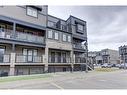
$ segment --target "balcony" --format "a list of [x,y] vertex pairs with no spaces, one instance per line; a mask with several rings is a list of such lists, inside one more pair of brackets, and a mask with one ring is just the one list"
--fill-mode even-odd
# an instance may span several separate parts
[[0,57],[0,62],[1,64],[4,63],[2,64],[6,63],[10,63],[10,58],[11,58],[10,54],[1,54]]
[[23,64],[28,63],[43,63],[43,57],[41,56],[36,56],[28,55],[16,54],[15,62],[18,63],[25,63]]
[[67,31],[67,26],[62,24],[58,22],[48,21],[48,27],[49,27],[60,30],[65,31]]
[[85,50],[85,46],[81,44],[73,44],[73,48],[78,49],[80,49]]
[[75,57],[75,63],[86,63],[86,58],[82,57]]
[[49,61],[47,62],[52,63],[71,63],[71,57],[64,58],[60,57],[53,57],[49,56]]
[[13,36],[13,30],[6,29],[2,30],[4,29],[0,30],[0,38],[7,39],[17,40],[18,41],[29,42],[43,44],[44,42],[44,37],[31,34],[20,32],[18,31],[17,30]]

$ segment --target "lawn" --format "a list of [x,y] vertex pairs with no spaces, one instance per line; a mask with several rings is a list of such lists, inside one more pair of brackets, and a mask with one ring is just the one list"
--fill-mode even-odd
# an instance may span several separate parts
[[15,81],[25,80],[38,79],[43,79],[48,78],[52,76],[51,74],[40,74],[36,75],[28,75],[16,76],[12,76],[4,77],[0,77],[0,83],[4,82],[8,82]]
[[110,72],[120,70],[117,68],[95,68],[95,71],[102,72]]

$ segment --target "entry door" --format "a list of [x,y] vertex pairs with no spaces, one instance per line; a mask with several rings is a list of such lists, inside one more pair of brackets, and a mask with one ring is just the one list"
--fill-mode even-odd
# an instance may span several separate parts
[[58,63],[61,63],[61,52],[57,52],[57,57]]
[[3,62],[4,52],[4,48],[0,48],[0,62]]
[[63,63],[66,63],[66,53],[62,53],[63,61]]
[[33,60],[33,51],[32,50],[28,50],[28,62],[32,62]]
[[5,35],[5,25],[0,25],[0,37],[4,37]]
[[55,63],[55,52],[51,52],[51,63]]

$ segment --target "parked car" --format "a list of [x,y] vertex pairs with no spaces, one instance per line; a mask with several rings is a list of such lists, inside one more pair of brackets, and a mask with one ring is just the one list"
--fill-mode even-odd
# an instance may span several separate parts
[[116,64],[115,67],[119,68],[121,65],[122,64]]
[[122,63],[119,67],[119,69],[125,69],[123,68],[127,69],[127,63]]
[[103,68],[111,68],[113,65],[114,64],[110,64],[106,63],[100,66]]

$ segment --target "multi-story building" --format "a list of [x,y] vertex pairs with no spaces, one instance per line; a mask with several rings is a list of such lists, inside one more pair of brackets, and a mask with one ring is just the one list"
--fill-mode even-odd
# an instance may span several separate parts
[[[98,64],[111,63],[115,64],[119,63],[119,54],[117,50],[105,49],[102,50],[97,52],[91,52],[92,54],[93,56],[94,54],[93,59],[94,60],[90,59],[95,63],[93,64]],[[88,56],[93,57],[91,55]],[[96,61],[95,62],[95,60],[96,60]]]
[[86,25],[86,21],[84,21],[80,19],[73,16],[70,16],[67,20],[63,20],[59,18],[49,15],[48,14],[48,7],[44,5],[45,6],[0,6],[0,74],[2,73],[6,73],[10,75],[17,75],[32,74],[48,72],[53,72],[62,71],[85,70],[85,66],[87,55],[87,38]]
[[127,63],[127,46],[125,44],[124,46],[120,46],[119,49],[120,62],[121,63]]

